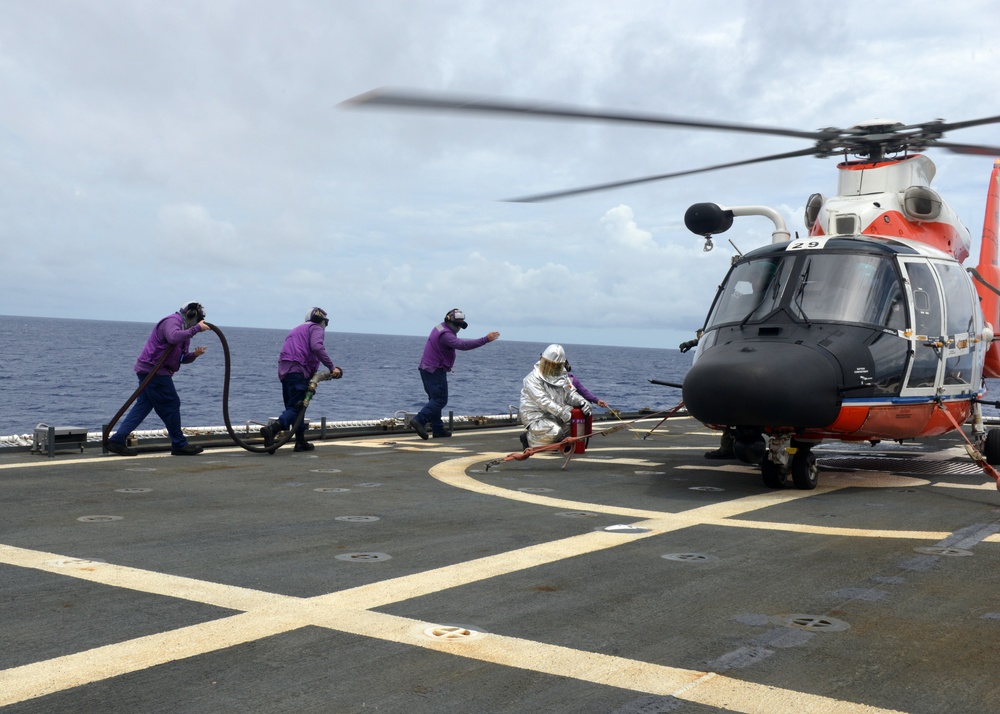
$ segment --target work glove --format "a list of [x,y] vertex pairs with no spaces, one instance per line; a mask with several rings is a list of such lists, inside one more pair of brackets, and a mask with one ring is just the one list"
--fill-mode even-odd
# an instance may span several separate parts
[[592,413],[592,407],[590,403],[584,403],[580,408],[586,416],[590,416]]

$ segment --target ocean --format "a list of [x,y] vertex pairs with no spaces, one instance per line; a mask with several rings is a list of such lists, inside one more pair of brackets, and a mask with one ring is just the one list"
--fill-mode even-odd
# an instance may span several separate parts
[[[32,434],[36,425],[71,426],[99,432],[139,385],[132,368],[155,322],[148,323],[0,316],[0,435]],[[426,337],[341,333],[327,329],[326,348],[334,362],[344,370],[343,380],[321,382],[307,413],[310,420],[347,421],[387,418],[401,411],[417,412],[426,401],[417,368]],[[691,355],[670,349],[566,345],[573,371],[588,389],[617,409],[632,413],[646,408],[659,411],[675,406],[681,396],[678,389],[649,384],[649,378],[680,383],[691,363]],[[449,409],[457,416],[504,414],[517,407],[522,380],[547,344],[501,340],[459,354],[449,381]],[[276,361],[288,330],[218,326],[228,342],[231,355],[229,410],[231,423],[263,422],[283,411]],[[193,363],[183,366],[174,379],[181,401],[184,426],[221,426],[224,367],[222,344],[213,333],[205,332],[192,339],[192,348],[204,344],[208,351]],[[139,429],[161,429],[163,423],[152,413]]]

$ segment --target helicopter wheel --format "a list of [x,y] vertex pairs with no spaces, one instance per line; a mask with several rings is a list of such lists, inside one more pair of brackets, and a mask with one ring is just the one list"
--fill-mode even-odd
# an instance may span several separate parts
[[764,484],[769,488],[776,489],[783,488],[787,481],[788,474],[784,472],[780,466],[774,463],[766,457],[760,463],[760,469]]
[[991,465],[996,465],[1000,464],[1000,429],[990,429],[987,433],[984,446],[984,455],[987,461]]
[[793,482],[796,488],[803,490],[810,490],[815,489],[818,483],[818,467],[815,456],[809,447],[799,447],[798,452],[793,456],[791,464],[791,473]]

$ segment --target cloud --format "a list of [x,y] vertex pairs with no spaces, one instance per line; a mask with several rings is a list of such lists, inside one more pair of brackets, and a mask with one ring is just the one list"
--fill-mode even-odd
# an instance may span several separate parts
[[[341,329],[419,334],[456,303],[508,334],[534,339],[564,328],[567,342],[673,344],[697,330],[732,254],[729,237],[744,251],[771,240],[768,222],[740,221],[710,253],[682,225],[683,212],[694,202],[775,206],[801,231],[801,207],[809,193],[836,190],[835,159],[773,162],[536,204],[508,204],[499,199],[718,164],[804,148],[803,140],[657,126],[340,108],[340,101],[378,86],[398,86],[598,108],[812,129],[889,115],[908,122],[996,115],[988,100],[1000,93],[995,34],[1000,7],[987,0],[955,0],[944,14],[928,0],[919,0],[892,14],[892,28],[873,26],[870,4],[852,0],[830,5],[711,0],[695,3],[583,0],[408,3],[387,12],[385,4],[311,0],[278,6],[262,0],[228,3],[81,0],[70,3],[0,3],[0,238],[0,311],[11,313],[93,318],[92,304],[116,304],[118,319],[150,321],[191,295],[199,295],[218,324],[287,328],[311,305],[338,306]],[[978,236],[990,158],[935,156],[940,168],[935,184]],[[994,126],[966,129],[954,141],[993,143]]]

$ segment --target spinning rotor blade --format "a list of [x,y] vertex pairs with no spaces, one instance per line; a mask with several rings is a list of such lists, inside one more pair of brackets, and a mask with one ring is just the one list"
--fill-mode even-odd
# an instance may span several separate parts
[[872,161],[883,161],[889,155],[939,148],[955,153],[984,156],[1000,156],[1000,148],[980,145],[951,143],[940,140],[947,131],[1000,123],[1000,116],[948,123],[941,120],[909,125],[887,120],[872,120],[847,129],[829,128],[810,131],[638,113],[600,111],[549,104],[489,99],[386,89],[377,89],[341,102],[341,106],[362,107],[372,106],[423,110],[472,112],[578,120],[593,120],[747,133],[808,139],[815,143],[808,149],[700,168],[566,190],[507,199],[514,202],[537,202],[733,167],[803,156],[831,157],[836,156],[856,156]]
[[506,199],[506,201],[527,203],[538,202],[626,186],[706,172],[727,168],[811,155],[815,154],[815,148],[809,148],[796,151],[706,167],[615,182],[608,183],[573,189]]
[[837,132],[795,130],[776,127],[769,127],[633,113],[598,111],[544,104],[496,100],[377,89],[346,100],[340,104],[350,106],[382,106],[415,109],[465,111],[576,119],[610,121],[686,127],[793,137],[819,141],[837,137]]
[[1000,123],[1000,116],[999,116],[956,122],[942,123],[937,127],[942,132],[952,131],[954,130],[996,123]]
[[955,144],[947,142],[935,141],[930,147],[944,149],[954,153],[972,155],[1000,157],[1000,147],[994,147],[977,145]]

